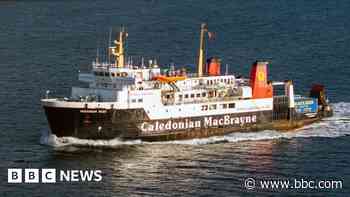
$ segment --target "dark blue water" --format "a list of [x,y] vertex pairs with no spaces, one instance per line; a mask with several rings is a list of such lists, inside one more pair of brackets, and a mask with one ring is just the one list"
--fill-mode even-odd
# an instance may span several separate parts
[[[183,196],[241,196],[290,195],[307,196],[349,196],[350,178],[350,65],[350,4],[347,0],[327,1],[245,1],[241,0],[229,1],[163,1],[151,0],[137,1],[111,0],[103,1],[28,0],[22,1],[0,1],[0,102],[2,107],[0,111],[0,196]],[[84,141],[75,139],[57,139],[41,134],[49,129],[39,100],[49,88],[53,94],[63,96],[69,94],[71,86],[78,84],[77,75],[78,70],[88,70],[90,63],[95,57],[97,47],[106,47],[108,39],[108,32],[112,26],[115,30],[124,23],[129,33],[127,52],[136,57],[157,58],[162,65],[173,61],[178,65],[194,63],[198,45],[198,30],[201,22],[207,22],[210,30],[216,32],[216,39],[208,44],[208,54],[220,56],[224,64],[228,64],[231,73],[247,75],[252,62],[257,59],[266,59],[270,61],[270,76],[275,80],[293,79],[299,93],[307,92],[311,84],[320,82],[326,85],[331,100],[336,110],[335,117],[297,132],[285,133],[266,131],[261,133],[237,134],[201,140],[152,144],[136,141],[125,143],[118,140],[103,142]],[[96,183],[16,184],[7,184],[7,168],[37,168],[78,169],[99,169],[103,171],[103,181]],[[249,190],[244,187],[244,180],[248,177],[274,179],[303,179],[343,180],[343,189],[338,189]]]

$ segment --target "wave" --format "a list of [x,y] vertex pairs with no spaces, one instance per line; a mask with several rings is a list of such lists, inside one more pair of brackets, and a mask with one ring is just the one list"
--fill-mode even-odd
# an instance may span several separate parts
[[350,135],[350,103],[344,102],[332,104],[335,116],[323,120],[317,123],[303,127],[294,131],[284,132],[280,132],[272,130],[268,130],[257,132],[234,133],[222,136],[216,136],[200,139],[180,140],[161,142],[144,142],[140,140],[122,140],[118,138],[110,140],[94,140],[80,139],[72,137],[58,137],[48,132],[43,132],[40,141],[41,144],[47,145],[55,147],[72,146],[106,147],[116,147],[126,145],[155,144],[174,144],[197,145],[218,143],[227,142],[252,141],[257,140],[267,140],[283,138],[287,138],[287,139],[299,137],[328,137],[332,138]]
[[41,136],[40,143],[44,145],[47,145],[55,147],[72,146],[80,146],[101,147],[114,147],[122,145],[134,145],[141,144],[144,143],[140,140],[122,140],[118,138],[113,139],[109,140],[97,140],[81,139],[73,137],[57,137],[56,135],[52,134],[45,134]]

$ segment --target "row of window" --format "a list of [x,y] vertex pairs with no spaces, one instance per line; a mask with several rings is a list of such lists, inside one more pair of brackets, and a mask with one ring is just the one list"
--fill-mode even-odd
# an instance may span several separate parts
[[191,98],[195,98],[206,97],[207,96],[206,92],[202,92],[204,93],[198,93],[194,94],[196,93],[181,95],[179,95],[179,100],[182,100],[183,96],[185,99]]
[[117,88],[117,84],[113,83],[114,84],[105,83],[101,83],[97,85],[98,87],[107,88]]
[[[202,106],[201,110],[203,111],[212,110],[216,110],[217,108],[217,104],[212,104],[210,105],[202,105]],[[235,108],[235,103],[226,103],[224,104],[220,104],[221,108],[224,109],[231,108]]]
[[230,78],[231,79],[224,78],[223,80],[222,78],[220,79],[207,80],[207,85],[212,85],[219,82],[230,84],[233,84],[234,82],[234,80]]
[[217,97],[218,95],[216,91],[209,91],[208,93],[206,92],[198,93],[186,94],[182,95],[178,95],[179,102],[180,100],[181,102],[183,98],[185,99],[192,98],[190,99],[197,98],[203,98],[208,96],[209,98],[213,97]]
[[142,103],[143,101],[143,99],[141,98],[137,99],[132,99],[131,102],[134,103],[139,102],[137,103]]
[[100,72],[96,71],[93,73],[97,76],[105,76],[109,77],[111,75],[113,77],[124,77],[128,76],[128,73],[124,72],[120,72],[122,73],[118,72],[114,73],[113,71],[112,73],[106,72]]
[[[179,102],[180,101],[182,101],[184,97],[184,99],[193,98],[191,99],[196,98],[207,97],[207,94],[210,98],[211,97],[215,94],[213,92],[209,92],[208,94],[205,92],[201,92],[203,93],[197,93],[187,94],[181,95],[183,94],[178,95]],[[175,96],[171,94],[167,94],[166,96],[165,94],[165,98],[169,99],[173,99],[174,97]]]

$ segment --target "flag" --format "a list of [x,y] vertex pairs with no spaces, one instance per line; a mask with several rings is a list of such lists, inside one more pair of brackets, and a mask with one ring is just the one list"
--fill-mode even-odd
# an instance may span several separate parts
[[208,30],[208,36],[209,40],[214,40],[215,38],[215,33],[213,32],[209,32]]

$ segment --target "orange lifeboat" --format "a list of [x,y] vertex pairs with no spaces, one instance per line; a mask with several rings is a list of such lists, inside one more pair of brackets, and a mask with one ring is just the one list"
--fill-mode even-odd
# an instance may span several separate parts
[[184,76],[168,76],[160,75],[155,77],[154,76],[154,80],[155,80],[166,83],[173,83],[177,81],[184,80],[187,78]]

